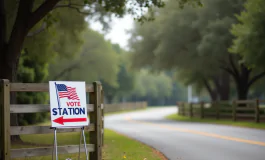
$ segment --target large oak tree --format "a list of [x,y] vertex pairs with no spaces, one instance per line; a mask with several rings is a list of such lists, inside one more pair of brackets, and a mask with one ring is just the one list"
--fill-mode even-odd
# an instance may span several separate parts
[[146,24],[142,26],[138,25],[132,33],[131,47],[132,49],[134,66],[151,68],[160,70],[176,68],[185,74],[185,81],[198,84],[199,83],[203,84],[208,91],[214,101],[217,93],[221,100],[227,100],[229,97],[229,91],[230,77],[232,77],[235,83],[238,95],[238,99],[246,99],[250,86],[262,77],[265,73],[261,70],[248,68],[242,60],[240,56],[229,54],[228,49],[232,42],[233,36],[229,31],[231,27],[237,20],[234,14],[240,13],[243,9],[244,0],[233,1],[227,0],[203,0],[204,7],[200,8],[193,8],[189,7],[182,10],[174,10],[178,4],[173,1],[169,1],[165,9],[159,10],[156,17],[156,21],[152,24]]
[[[113,13],[121,17],[126,11],[128,11],[133,14],[140,13],[135,10],[144,7],[150,7],[154,6],[159,7],[163,7],[164,3],[160,0],[131,1],[128,8],[125,7],[127,0],[60,0],[46,0],[42,1],[36,0],[0,0],[0,78],[5,78],[13,81],[16,77],[17,66],[26,36],[31,35],[38,32],[37,30],[42,30],[48,24],[52,22],[49,18],[51,11],[58,8],[64,8],[66,7],[77,10],[80,14],[84,12],[89,15],[98,16],[98,13],[102,14]],[[44,25],[39,29],[36,30],[32,33],[30,33],[31,29],[43,19],[43,18],[47,18],[46,25]],[[8,13],[12,13],[14,20],[13,22],[10,22],[10,18],[8,17]],[[83,12],[85,4],[88,8]],[[141,21],[144,17],[138,17]],[[98,19],[103,19],[100,15]],[[11,4],[14,4],[11,8]]]

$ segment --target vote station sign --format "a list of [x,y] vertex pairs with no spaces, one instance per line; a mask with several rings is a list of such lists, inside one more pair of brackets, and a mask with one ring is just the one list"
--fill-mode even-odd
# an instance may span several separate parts
[[50,104],[51,120],[52,127],[76,127],[87,126],[88,124],[87,112],[86,101],[86,89],[85,82],[81,82],[61,81],[49,81]]

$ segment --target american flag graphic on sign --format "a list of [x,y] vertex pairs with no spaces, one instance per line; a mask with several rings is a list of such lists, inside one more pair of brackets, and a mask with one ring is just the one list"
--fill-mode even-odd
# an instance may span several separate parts
[[68,98],[70,100],[80,100],[76,92],[76,88],[67,86],[64,84],[56,84],[57,89],[59,98]]

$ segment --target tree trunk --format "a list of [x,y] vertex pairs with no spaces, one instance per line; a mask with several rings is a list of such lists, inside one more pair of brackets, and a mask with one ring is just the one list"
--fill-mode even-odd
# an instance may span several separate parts
[[244,85],[240,85],[236,88],[238,88],[237,91],[238,96],[238,100],[246,100],[248,97],[248,89],[249,91],[248,87],[242,86]]
[[252,70],[248,69],[244,64],[241,64],[240,67],[240,71],[241,71],[238,78],[237,79],[236,84],[237,82],[237,89],[238,99],[241,100],[246,100],[248,96],[249,87],[248,82],[249,84],[249,77]]
[[235,61],[237,61],[241,59],[241,57],[239,56],[235,56],[229,55],[229,59],[230,67],[221,66],[221,70],[222,69],[232,76],[236,85],[237,92],[237,96],[239,100],[246,100],[248,97],[249,88],[258,80],[265,76],[265,71],[262,72],[250,78],[250,74],[252,71],[252,69],[247,68],[243,63],[238,66],[236,65]]
[[209,83],[206,79],[203,79],[203,82],[210,96],[212,101],[217,101],[218,99],[218,95],[216,90],[212,89],[211,85]]
[[[12,82],[15,82],[16,80],[16,72],[17,66],[16,68],[17,63],[13,66],[14,68],[11,67],[7,64],[11,64],[6,62],[4,58],[5,57],[1,57],[0,68],[0,78],[3,79],[7,79]],[[18,119],[17,114],[11,114],[10,117],[10,125],[13,126],[17,126],[18,124]],[[16,102],[16,93],[14,92],[12,92],[10,96],[11,100],[10,102],[11,104],[15,104]],[[13,135],[15,136],[11,136],[11,141],[21,141],[20,137],[17,135]],[[2,56],[6,54],[4,54],[2,53]]]
[[[27,17],[28,17],[30,12],[26,12],[24,11],[29,9],[23,5],[28,5],[28,2],[24,2],[19,5],[18,12],[15,23],[12,30],[11,36],[7,44],[6,42],[6,38],[1,42],[1,46],[3,46],[1,52],[1,56],[0,77],[2,79],[7,79],[11,82],[15,82],[16,80],[17,68],[21,50],[22,50],[23,44],[26,34],[28,31],[25,21]],[[10,117],[10,122],[11,126],[17,126],[18,124],[18,119],[17,114],[11,114]],[[16,102],[16,93],[11,93],[10,97],[11,99],[11,104],[15,104]],[[13,136],[11,136],[11,140],[14,142],[15,141],[21,141],[20,137],[17,135]],[[23,13],[24,14],[19,14],[19,13]],[[6,28],[4,27],[2,26],[2,28]],[[27,6],[30,7],[32,6]]]
[[214,83],[217,89],[217,91],[221,101],[229,100],[230,86],[230,81],[229,74],[224,71],[220,74],[220,75],[214,78]]
[[[12,25],[12,30],[10,38],[7,37],[6,26],[7,26],[5,6],[5,0],[0,0],[0,79],[7,79],[13,82],[16,80],[17,67],[18,65],[20,55],[23,45],[26,36],[30,29],[42,19],[48,12],[52,10],[59,0],[52,0],[46,1],[41,5],[33,13],[32,10],[34,4],[34,0],[19,1],[18,9],[15,22],[13,26]],[[18,123],[17,114],[11,114],[11,125],[15,127]],[[16,97],[15,93],[11,93],[11,103],[16,103]],[[20,140],[19,136],[11,136],[11,140]]]

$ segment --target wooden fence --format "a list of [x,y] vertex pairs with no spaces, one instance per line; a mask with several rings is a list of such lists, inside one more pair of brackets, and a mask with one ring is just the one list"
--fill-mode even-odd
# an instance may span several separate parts
[[[50,108],[49,105],[39,104],[30,104],[26,105],[16,104],[10,104],[10,92],[49,92],[49,84],[33,83],[11,83],[7,80],[1,80],[0,87],[0,109],[1,117],[0,115],[1,123],[1,140],[0,138],[1,145],[1,149],[0,160],[9,160],[12,158],[23,158],[37,156],[43,156],[52,155],[53,148],[51,143],[51,147],[26,148],[16,149],[11,149],[11,144],[10,135],[36,134],[44,134],[53,133],[53,129],[49,126],[10,126],[10,113],[29,113],[46,112],[50,112]],[[94,160],[102,160],[102,151],[104,128],[103,93],[102,85],[98,82],[94,82],[93,84],[86,84],[86,90],[89,94],[89,104],[87,104],[89,115],[89,119],[90,123],[89,126],[85,127],[85,131],[89,133],[89,144],[87,144],[87,150],[89,153],[89,159]],[[58,154],[79,153],[79,145],[69,145],[67,146],[58,146]],[[80,129],[68,128],[58,129],[57,131],[58,133],[67,132],[80,132]],[[85,152],[85,150],[81,148],[81,152]]]
[[145,102],[131,102],[112,104],[105,104],[104,112],[107,113],[113,112],[126,111],[134,110],[139,109],[145,109],[147,106],[147,102],[143,101]]
[[261,122],[265,122],[265,107],[261,106],[260,103],[264,103],[265,101],[259,100],[236,100],[231,102],[227,101],[223,101],[207,103],[204,102],[194,103],[177,102],[178,110],[178,114],[184,116],[195,117],[203,119],[204,118],[225,119],[230,119],[234,121],[252,121],[257,123]]

